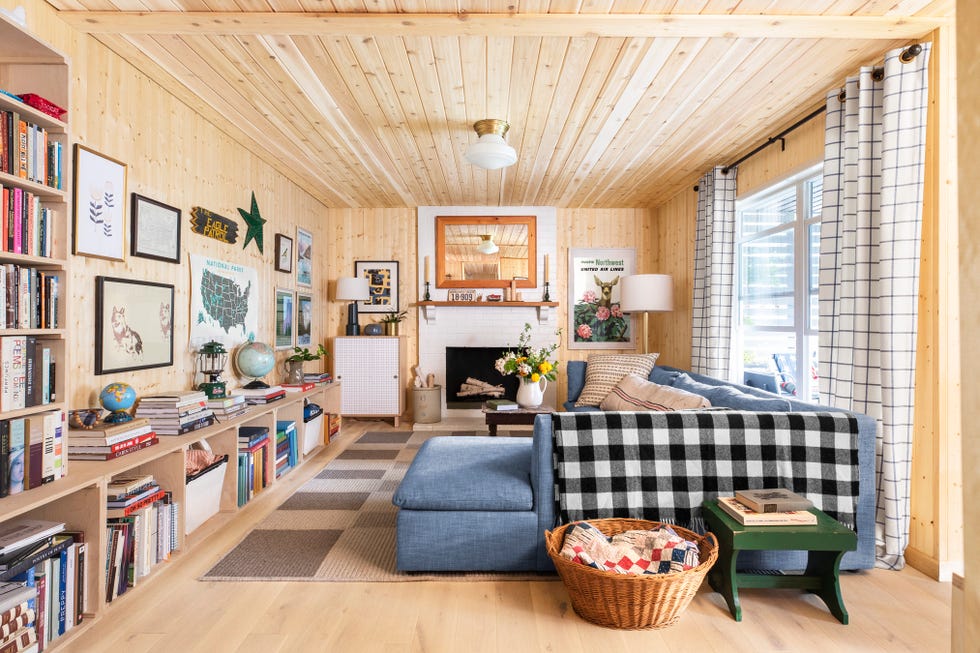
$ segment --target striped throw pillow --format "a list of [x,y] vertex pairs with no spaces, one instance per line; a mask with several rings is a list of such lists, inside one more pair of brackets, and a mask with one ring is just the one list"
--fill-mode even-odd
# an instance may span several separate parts
[[651,372],[660,353],[634,355],[594,354],[589,356],[586,368],[584,387],[574,406],[599,406],[605,398],[622,378],[630,374],[635,374],[645,379]]
[[651,382],[639,376],[631,374],[623,378],[599,405],[602,410],[613,411],[666,411],[712,407],[710,401],[700,395]]

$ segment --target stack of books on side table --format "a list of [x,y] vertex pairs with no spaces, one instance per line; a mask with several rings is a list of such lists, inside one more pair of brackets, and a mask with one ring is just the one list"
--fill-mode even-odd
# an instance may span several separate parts
[[487,408],[492,410],[499,411],[517,410],[519,406],[517,403],[511,400],[503,399],[491,399],[486,401]]
[[175,391],[141,397],[136,409],[136,417],[147,417],[157,435],[180,435],[212,425],[215,420],[213,410],[209,408],[207,395],[202,391]]
[[147,418],[136,418],[127,422],[117,423],[96,423],[89,429],[71,429],[68,448],[68,457],[72,460],[111,460],[157,444],[158,438]]
[[718,497],[718,506],[742,525],[757,526],[816,525],[817,516],[808,510],[814,506],[811,501],[786,489],[775,488],[737,491],[734,497]]

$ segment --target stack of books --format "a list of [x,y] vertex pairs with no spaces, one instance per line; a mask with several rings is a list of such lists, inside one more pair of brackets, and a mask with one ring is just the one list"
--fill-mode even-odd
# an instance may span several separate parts
[[147,418],[136,418],[131,421],[117,424],[107,423],[97,423],[89,429],[71,429],[68,444],[68,456],[70,460],[111,460],[157,444],[159,440]]
[[297,384],[285,383],[281,384],[281,387],[287,392],[303,392],[311,390],[318,386],[312,382],[305,382]]
[[176,391],[154,395],[144,396],[140,400],[136,410],[136,417],[147,417],[157,435],[180,435],[212,425],[215,419],[213,410],[209,408],[207,395],[201,391]]
[[326,372],[320,373],[304,373],[304,383],[311,383],[316,386],[320,386],[332,382],[332,377],[330,373]]
[[282,399],[286,393],[285,389],[282,386],[276,385],[265,388],[238,388],[232,392],[232,396],[243,396],[245,401],[249,405],[258,405],[267,404]]
[[280,420],[276,422],[276,443],[275,476],[277,479],[294,467],[298,464],[298,449],[296,425],[294,421]]
[[813,507],[811,501],[788,490],[776,488],[737,491],[734,497],[718,497],[718,506],[742,525],[757,526],[815,525],[817,521],[816,515],[808,510]]
[[489,410],[502,411],[517,410],[519,406],[515,401],[504,399],[491,399],[486,401],[486,405]]
[[243,415],[248,409],[244,395],[233,395],[227,397],[208,400],[207,407],[212,410],[216,418],[220,421],[225,421]]
[[243,506],[266,487],[270,480],[267,476],[267,460],[270,442],[268,429],[265,427],[243,426],[239,427],[238,444],[238,507]]

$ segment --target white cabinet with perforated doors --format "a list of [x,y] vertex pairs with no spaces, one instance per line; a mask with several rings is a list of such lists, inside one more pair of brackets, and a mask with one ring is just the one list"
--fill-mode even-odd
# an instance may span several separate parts
[[390,417],[394,419],[394,426],[398,426],[403,407],[404,385],[401,379],[402,360],[404,345],[398,336],[350,336],[335,338],[333,359],[334,377],[343,383],[343,391],[341,414],[345,416]]

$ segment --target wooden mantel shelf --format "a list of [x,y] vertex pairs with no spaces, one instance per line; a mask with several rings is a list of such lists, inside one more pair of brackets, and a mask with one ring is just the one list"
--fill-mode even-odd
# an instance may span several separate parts
[[486,301],[476,302],[444,301],[420,301],[415,304],[422,309],[424,319],[429,322],[434,322],[436,318],[436,307],[496,308],[534,308],[538,311],[538,323],[546,323],[549,317],[550,310],[559,306],[558,302],[520,302],[510,301],[490,302]]

